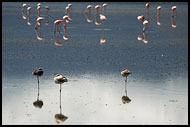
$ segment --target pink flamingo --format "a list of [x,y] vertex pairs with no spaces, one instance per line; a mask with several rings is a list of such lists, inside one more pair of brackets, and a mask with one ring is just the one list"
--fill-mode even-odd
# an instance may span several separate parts
[[106,14],[106,8],[107,4],[105,3],[101,6],[103,6],[103,10],[105,16]]
[[101,25],[101,23],[99,22],[97,17],[99,13],[99,9],[101,6],[100,5],[96,5],[95,8],[94,14],[95,18],[95,24],[97,25]]
[[148,22],[149,20],[149,3],[146,3],[146,18]]
[[63,38],[64,40],[68,40],[69,39],[67,35],[66,34],[66,23],[70,22],[69,21],[68,17],[70,16],[65,15],[64,17],[63,15],[64,25],[64,34]]
[[44,17],[38,17],[36,21],[37,21],[35,27],[35,29],[37,29],[37,25],[41,26],[41,21],[44,20]]
[[23,3],[25,4],[22,4],[22,11],[24,11],[25,7],[26,9],[27,4]]
[[31,7],[28,7],[27,10],[27,24],[30,25],[31,25],[30,18],[30,13]]
[[101,45],[102,44],[106,42],[106,40],[104,36],[104,21],[108,19],[102,14],[100,14],[100,19],[102,22],[102,35],[103,35],[100,41]]
[[37,7],[38,17],[40,17],[40,12],[41,6],[40,2]]
[[62,20],[55,20],[54,23],[54,29],[53,30],[55,34],[56,30],[55,32],[56,29],[56,26],[60,24],[60,23],[64,21]]
[[143,28],[143,32],[145,32],[145,29],[148,23],[149,23],[148,20],[145,20],[143,23],[144,27]]
[[[86,8],[85,13],[85,17],[86,15],[87,22],[89,22],[89,23],[93,21],[91,18],[91,11],[92,5],[88,5]],[[89,17],[88,15],[89,12]]]
[[26,19],[27,15],[26,14],[25,7],[26,9],[27,4],[23,4],[22,7],[22,13],[23,19]]
[[174,6],[170,9],[172,10],[171,15],[173,18],[174,16],[174,11],[176,10],[176,6]]

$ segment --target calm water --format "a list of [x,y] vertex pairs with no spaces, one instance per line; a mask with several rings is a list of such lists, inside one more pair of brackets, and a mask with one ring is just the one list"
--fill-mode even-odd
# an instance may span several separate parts
[[[187,3],[150,3],[149,14],[149,22],[143,35],[142,31],[143,25],[138,22],[137,16],[144,14],[147,19],[145,3],[107,3],[106,14],[107,19],[104,23],[104,28],[100,25],[95,25],[94,10],[94,6],[98,4],[102,5],[103,3],[73,3],[70,12],[72,20],[66,26],[66,35],[70,38],[67,40],[63,40],[64,30],[63,23],[58,26],[55,39],[53,29],[55,20],[60,19],[65,15],[65,7],[70,3],[50,3],[52,2],[41,3],[40,16],[45,17],[36,31],[35,29],[37,14],[36,3],[27,3],[27,7],[31,6],[30,16],[25,19],[22,16],[26,14],[26,10],[22,13],[22,3],[2,3],[2,124],[188,124],[188,20],[188,7]],[[127,84],[127,96],[131,99],[130,103],[122,103],[122,97],[126,96],[125,89],[125,80],[120,73],[123,68],[128,68],[133,73],[128,77]],[[61,94],[60,91],[60,86],[54,83],[53,78],[55,73],[63,74],[69,81],[63,84]],[[32,70],[40,67],[44,70],[44,74],[39,81],[39,90],[36,76],[32,76]],[[87,5],[92,4],[91,17],[93,21],[89,23],[84,13]],[[68,118],[62,122],[56,122],[55,115],[60,113]],[[162,6],[159,17],[161,25],[157,25],[157,12],[156,8],[160,5]],[[171,6],[177,5],[174,18],[171,18]],[[42,101],[41,108],[32,104],[38,99]],[[100,43],[100,38],[106,38],[106,43]],[[138,40],[139,35],[143,36],[146,41]],[[49,6],[50,10],[48,14],[44,6]],[[55,40],[58,40],[61,47],[56,45]],[[103,13],[102,8],[98,12]],[[90,19],[90,13],[86,14]],[[103,22],[98,19],[101,24]]]

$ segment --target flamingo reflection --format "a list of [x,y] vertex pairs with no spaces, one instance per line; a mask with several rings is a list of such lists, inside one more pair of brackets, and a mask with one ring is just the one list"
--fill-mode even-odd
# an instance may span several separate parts
[[100,40],[100,44],[102,44],[106,42],[106,38],[104,36],[104,21],[108,19],[102,14],[100,14],[100,19],[102,22],[102,38]]
[[127,69],[124,68],[121,72],[121,75],[126,78],[125,81],[125,92],[126,96],[122,96],[122,99],[121,97],[123,104],[124,104],[132,102],[131,101],[131,100],[127,95],[127,78],[131,73],[131,71]]
[[37,76],[38,84],[38,93],[37,100],[33,102],[33,105],[37,108],[42,108],[43,104],[43,101],[39,99],[39,88],[40,90],[39,83],[39,77],[43,75],[43,70],[40,68],[37,69],[32,72],[32,76],[33,75]]
[[171,17],[171,22],[172,20],[171,26],[174,28],[176,28],[176,24],[174,18],[175,17]]
[[[62,40],[61,36],[60,31],[58,32],[54,32],[54,44],[57,46],[63,46],[63,45],[60,40]],[[57,35],[57,36],[56,37],[56,35]]]
[[157,25],[161,25],[160,18],[160,11],[162,7],[163,6],[158,6],[157,9]]
[[57,123],[63,122],[68,119],[68,117],[62,114],[61,101],[61,92],[62,88],[61,87],[62,87],[62,83],[69,81],[65,78],[67,77],[62,76],[64,75],[55,74],[54,81],[56,84],[60,84],[60,109],[60,113],[59,113],[55,115],[55,119]]

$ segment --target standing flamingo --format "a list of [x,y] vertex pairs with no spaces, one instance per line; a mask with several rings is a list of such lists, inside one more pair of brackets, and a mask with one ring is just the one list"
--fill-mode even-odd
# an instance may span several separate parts
[[22,11],[24,11],[27,5],[25,2],[23,5],[22,3]]
[[50,8],[47,6],[45,6],[46,11],[46,15],[48,15],[49,17],[50,13]]
[[176,10],[176,6],[174,6],[170,9],[173,10],[171,12],[171,16],[174,17],[174,11]]
[[160,18],[160,11],[162,7],[163,6],[158,6],[157,9],[157,25],[161,25]]
[[26,19],[27,15],[26,13],[26,9],[25,9],[27,5],[28,4],[23,4],[22,7],[22,13],[23,19]]
[[122,101],[125,105],[125,103],[129,103],[131,101],[127,95],[127,85],[126,87],[127,83],[127,78],[131,73],[131,71],[127,69],[124,68],[121,72],[121,75],[126,78],[125,81],[125,90],[126,96],[124,96],[122,97]]
[[142,25],[140,24],[143,23],[144,19],[144,15],[141,15],[137,17],[138,22],[139,20],[140,26],[140,30]]
[[101,6],[103,6],[103,10],[105,16],[106,14],[106,8],[107,4],[105,3]]
[[61,86],[62,88],[62,83],[69,81],[67,79],[67,78],[62,75],[56,74],[54,78],[54,81],[56,84],[60,84],[60,113],[55,115],[55,119],[57,123],[63,122],[68,119],[68,117],[62,114],[61,103],[61,88],[62,90]]
[[38,108],[41,108],[43,105],[43,101],[41,100],[39,100],[39,77],[43,75],[43,70],[40,68],[37,69],[32,72],[32,74],[37,76],[38,82],[38,94],[37,101],[33,102],[33,105]]
[[40,68],[37,69],[32,72],[32,76],[33,75],[37,76],[38,82],[39,84],[39,77],[43,75],[43,70]]
[[137,17],[138,22],[139,20],[140,26],[140,33],[137,38],[139,40],[143,40],[143,36],[141,32],[142,30],[142,24],[144,20],[144,15],[141,15]]
[[28,7],[27,10],[27,24],[30,25],[31,25],[30,19],[30,15],[31,7]]
[[41,21],[44,20],[44,17],[38,17],[36,21],[37,21],[35,27],[35,29],[37,29],[37,25],[41,26],[39,25],[41,25]]
[[54,29],[53,30],[55,34],[56,30],[57,25],[58,25],[62,22],[64,21],[62,20],[55,20],[54,23]]
[[143,23],[144,27],[143,28],[143,32],[145,32],[145,29],[148,23],[149,23],[148,20],[145,20]]
[[98,17],[96,16],[99,16],[99,9],[101,6],[100,5],[96,5],[95,8],[94,15],[95,19],[95,23],[96,25],[100,25],[102,24],[98,21]]
[[148,22],[149,20],[149,3],[146,3],[146,18]]
[[37,6],[38,17],[40,17],[40,12],[41,6],[40,2]]
[[89,22],[89,23],[93,21],[91,18],[91,11],[92,5],[88,5],[86,8],[85,13],[85,17],[86,15],[87,22]]
[[102,14],[100,14],[100,19],[102,22],[102,33],[103,35],[100,41],[101,45],[102,44],[106,42],[106,40],[104,36],[104,21],[108,19]]
[[69,39],[67,35],[66,34],[66,23],[70,22],[69,21],[68,16],[66,14],[64,17],[63,15],[64,25],[64,34],[63,38],[64,40],[68,40]]

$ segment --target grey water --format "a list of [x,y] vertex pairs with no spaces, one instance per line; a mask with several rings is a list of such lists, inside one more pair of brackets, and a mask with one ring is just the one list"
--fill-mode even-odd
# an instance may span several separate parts
[[[63,22],[57,26],[56,36],[61,46],[56,45],[53,29],[55,20],[62,19],[65,14],[65,7],[70,3],[66,2],[41,2],[40,16],[45,18],[35,31],[36,20],[38,16],[37,9],[37,2],[26,2],[27,6],[22,14],[22,2],[3,2],[2,5],[2,124],[32,124],[56,124],[54,125],[77,124],[130,124],[147,125],[152,124],[161,125],[165,124],[169,125],[188,124],[188,4],[185,2],[172,3],[174,2],[150,2],[149,15],[149,22],[143,34],[142,30],[143,26],[136,17],[143,14],[147,20],[145,2],[108,2],[105,15],[107,19],[104,22],[104,30],[102,25],[102,21],[98,19],[101,25],[96,25],[95,20],[94,7],[98,4],[102,5],[102,2],[71,2],[72,6],[70,12],[72,19],[66,25],[66,33],[69,39],[64,41],[64,27]],[[60,94],[60,86],[54,83],[54,73],[58,73],[67,77],[68,81],[62,85],[62,91]],[[133,73],[127,77],[127,95],[125,95],[125,79],[120,73],[123,68],[128,69]],[[36,76],[32,76],[32,71],[40,67],[44,70],[44,74],[39,79],[39,90]],[[92,4],[91,14],[92,22],[88,22],[85,14],[86,6]],[[57,114],[62,114],[68,118],[63,121],[58,121],[55,116]],[[160,25],[157,24],[157,12],[156,7],[162,5],[159,16],[160,20]],[[128,96],[132,101],[128,103],[122,103],[122,96]],[[40,108],[32,103],[39,99],[43,102]],[[177,8],[172,19],[171,15],[171,7],[175,5]],[[28,17],[26,8],[30,6],[32,8]],[[50,8],[48,17],[45,5]],[[103,43],[99,42],[103,37],[106,41]],[[101,6],[99,13],[104,14]],[[138,40],[139,34],[144,40]]]

